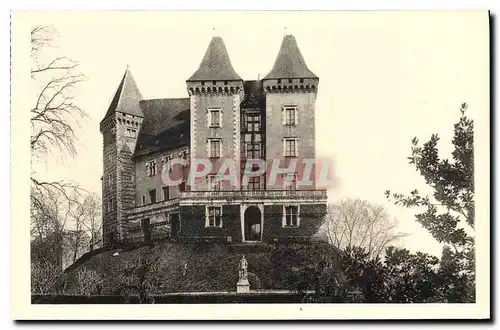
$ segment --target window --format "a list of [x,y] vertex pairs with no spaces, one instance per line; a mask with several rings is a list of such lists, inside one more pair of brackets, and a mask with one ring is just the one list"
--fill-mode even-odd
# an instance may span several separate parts
[[152,204],[156,203],[156,189],[154,189],[149,191],[150,203]]
[[127,136],[130,137],[135,138],[136,136],[136,130],[134,129],[127,129]]
[[146,165],[147,173],[148,176],[152,176],[156,175],[156,169],[157,165],[156,160],[150,160],[152,161],[148,161]]
[[281,84],[281,79],[277,79],[277,83],[280,84]]
[[282,141],[284,141],[284,151],[285,157],[297,157],[297,139],[295,138],[286,138]]
[[222,207],[220,206],[207,206],[206,215],[206,226],[209,227],[222,227]]
[[222,110],[220,109],[208,109],[209,119],[209,127],[221,127],[222,117]]
[[304,78],[300,78],[300,83],[304,83]]
[[221,156],[221,140],[219,139],[210,139],[209,142],[209,157],[212,158],[220,158]]
[[188,155],[188,149],[186,148],[182,149],[181,149],[179,153],[180,158],[183,159],[187,159]]
[[143,206],[146,205],[146,197],[144,194],[142,197],[142,204]]
[[244,119],[244,127],[243,129],[248,132],[259,132],[261,127],[260,122],[260,114],[258,113],[246,113]]
[[179,186],[179,190],[180,192],[184,192],[185,191],[185,187],[186,185],[185,181],[184,181],[180,183]]
[[166,154],[168,155],[164,156],[163,161],[164,165],[163,163],[164,168],[168,168],[169,172],[173,171],[170,164],[173,158],[172,154]]
[[216,85],[216,81],[213,81],[213,85]]
[[246,158],[249,159],[260,159],[261,157],[261,147],[260,143],[247,143],[246,146]]
[[292,79],[288,79],[288,83],[292,83]]
[[296,107],[294,106],[287,106],[285,107],[284,108],[284,124],[287,126],[293,126],[297,125],[297,116]]
[[205,85],[205,81],[202,81],[201,84],[203,87]]
[[207,178],[207,187],[209,191],[217,191],[221,190],[221,182],[222,181],[218,180],[217,175],[208,175]]
[[298,175],[297,173],[293,173],[291,174],[285,174],[285,178],[286,182],[287,183],[286,188],[290,190],[296,190],[297,187]]
[[261,189],[261,177],[259,176],[255,177],[249,177],[248,185],[248,189],[251,190],[257,190]]
[[163,200],[165,200],[165,201],[170,199],[170,190],[168,186],[165,186],[162,188],[163,192]]
[[283,226],[286,227],[298,227],[299,225],[299,208],[296,204],[292,206],[284,206],[284,221]]

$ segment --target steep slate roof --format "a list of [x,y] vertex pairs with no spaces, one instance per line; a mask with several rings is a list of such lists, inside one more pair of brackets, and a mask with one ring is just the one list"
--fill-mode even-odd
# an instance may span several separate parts
[[198,69],[187,81],[221,80],[242,80],[240,78],[233,68],[226,48],[222,38],[220,37],[213,37]]
[[300,51],[295,38],[293,35],[285,35],[282,42],[280,49],[272,69],[264,78],[265,79],[292,78],[318,78],[313,72],[309,70]]
[[260,80],[250,80],[244,82],[244,91],[245,97],[241,103],[241,108],[256,108],[265,106],[265,98],[263,90],[262,81]]
[[139,134],[134,154],[134,157],[165,149],[187,145],[189,141],[190,113],[190,98],[174,98],[172,99],[163,99],[141,100],[139,104],[144,113],[144,117]]
[[139,106],[139,101],[143,98],[130,71],[128,66],[123,77],[104,118],[106,118],[116,112],[120,112],[137,116],[143,116],[142,112]]

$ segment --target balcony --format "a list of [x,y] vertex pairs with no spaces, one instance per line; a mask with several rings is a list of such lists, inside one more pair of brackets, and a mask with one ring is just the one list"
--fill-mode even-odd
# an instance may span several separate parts
[[292,200],[318,202],[327,202],[327,194],[325,189],[317,189],[315,190],[236,190],[232,191],[228,190],[214,191],[189,191],[180,193],[180,203],[182,204],[187,201],[208,200],[224,200],[228,202],[256,201],[277,200],[283,201],[288,200]]
[[159,211],[163,211],[177,207],[179,204],[179,198],[174,199],[166,200],[154,203],[136,207],[131,208],[125,211],[129,219],[136,217],[143,217],[148,215],[153,214],[159,213]]

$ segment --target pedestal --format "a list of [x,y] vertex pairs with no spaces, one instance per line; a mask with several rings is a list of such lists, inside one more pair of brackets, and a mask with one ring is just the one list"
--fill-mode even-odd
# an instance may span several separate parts
[[248,279],[240,279],[237,283],[237,293],[248,293],[250,292],[250,288],[249,284]]

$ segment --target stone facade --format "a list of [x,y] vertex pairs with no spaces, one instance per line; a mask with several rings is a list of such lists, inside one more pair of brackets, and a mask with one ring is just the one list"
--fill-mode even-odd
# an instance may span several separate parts
[[[190,186],[187,181],[189,166],[200,159],[208,159],[213,164],[211,174],[215,174],[225,159],[236,160],[239,179],[246,160],[259,159],[268,162],[280,160],[280,168],[287,168],[291,162],[315,158],[315,104],[319,78],[308,69],[293,36],[285,36],[273,68],[261,81],[243,81],[233,69],[224,43],[220,37],[213,38],[198,69],[186,82],[188,98],[144,100],[128,68],[100,126],[103,137],[103,173],[102,184],[104,245],[111,245],[129,241],[152,241],[160,239],[213,240],[225,243],[245,243],[272,242],[311,238],[316,232],[326,213],[326,191],[315,189],[314,181],[307,185],[286,187],[278,182],[290,176],[279,177],[277,185],[267,186],[267,174],[242,186],[233,186],[223,182],[217,186],[205,177]],[[172,180],[178,180],[177,186],[167,186],[165,179],[166,174]],[[176,158],[182,159],[180,163],[167,170],[166,165]],[[294,170],[299,176],[300,181],[301,165]]]

